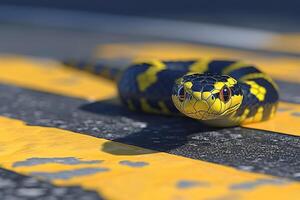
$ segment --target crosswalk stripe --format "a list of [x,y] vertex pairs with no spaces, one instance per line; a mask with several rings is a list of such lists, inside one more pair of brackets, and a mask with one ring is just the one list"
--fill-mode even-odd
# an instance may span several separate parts
[[269,55],[248,51],[229,49],[228,48],[214,47],[197,44],[198,45],[176,42],[153,42],[149,43],[145,42],[146,43],[119,43],[103,45],[99,45],[94,53],[94,57],[100,60],[111,60],[112,63],[121,58],[128,63],[122,63],[123,66],[129,63],[134,59],[136,60],[155,59],[199,59],[199,58],[240,60],[256,65],[265,72],[270,75],[275,79],[299,83],[300,79],[298,78],[300,62],[300,59],[295,57]]
[[274,51],[283,52],[288,52],[298,54],[300,53],[300,47],[299,49],[300,41],[300,34],[299,32],[297,33],[287,33],[274,36],[272,38],[266,45],[266,49],[269,49]]
[[115,85],[108,80],[85,73],[82,73],[78,71],[65,68],[57,61],[44,59],[31,59],[30,57],[26,57],[9,55],[4,55],[0,57],[1,62],[0,77],[0,82],[7,83],[23,87],[44,91],[90,100],[105,99],[113,97],[117,94],[116,91]]
[[267,175],[251,173],[219,165],[154,151],[110,141],[55,128],[29,126],[18,120],[0,117],[0,163],[2,167],[22,174],[35,176],[50,181],[55,184],[64,186],[79,185],[87,189],[97,190],[104,197],[110,199],[192,199],[196,197],[200,199],[226,199],[235,197],[241,199],[265,199],[269,197],[273,199],[299,199],[300,183],[289,180],[272,177]]

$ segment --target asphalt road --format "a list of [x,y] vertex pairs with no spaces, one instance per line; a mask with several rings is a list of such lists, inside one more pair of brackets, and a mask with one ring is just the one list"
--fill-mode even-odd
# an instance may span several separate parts
[[[101,138],[145,148],[148,149],[165,152],[190,158],[231,166],[239,169],[268,174],[291,179],[300,180],[300,178],[297,174],[300,169],[299,161],[300,151],[299,147],[300,141],[298,137],[276,134],[266,131],[255,130],[237,127],[236,128],[216,129],[201,125],[196,121],[178,117],[171,117],[151,116],[143,114],[131,112],[118,103],[113,101],[104,101],[91,103],[85,100],[65,97],[26,89],[22,89],[6,85],[1,85],[0,90],[0,97],[2,105],[8,105],[0,109],[2,115],[12,118],[19,119],[30,125],[37,126],[56,127]],[[103,151],[113,154],[116,152],[110,152],[111,143],[107,142]]]
[[[192,120],[172,117],[151,116],[130,112],[119,104],[117,100],[97,102],[92,103],[86,100],[32,90],[5,84],[0,84],[0,112],[2,116],[21,120],[31,125],[55,127],[127,144],[190,158],[229,166],[243,170],[267,174],[299,181],[300,161],[300,141],[299,137],[273,133],[268,131],[257,130],[237,127],[228,129],[216,129],[207,127]],[[134,36],[118,33],[110,34],[98,32],[70,30],[61,28],[55,29],[47,27],[13,23],[1,23],[0,28],[0,52],[5,53],[47,57],[59,59],[69,57],[85,57],[90,55],[91,50],[97,45],[118,42],[159,41],[158,37],[142,36]],[[5,199],[65,199],[101,199],[100,195],[92,191],[87,191],[79,187],[58,187],[46,182],[27,177],[2,169],[0,175],[0,195]],[[298,93],[300,85],[281,81],[280,86],[286,89],[281,98],[284,102],[299,103]],[[103,151],[114,154],[109,147],[111,143],[107,142]],[[97,123],[97,130],[93,125]]]

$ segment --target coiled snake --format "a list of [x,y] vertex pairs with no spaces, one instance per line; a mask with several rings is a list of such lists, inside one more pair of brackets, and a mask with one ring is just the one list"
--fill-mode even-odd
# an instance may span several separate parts
[[161,114],[182,114],[202,121],[202,122],[212,126],[221,127],[237,126],[242,124],[263,121],[272,117],[276,113],[279,96],[277,86],[271,78],[252,65],[238,61],[224,60],[210,60],[202,59],[198,60],[170,61],[153,60],[135,63],[123,70],[106,67],[98,63],[81,62],[63,62],[68,66],[75,67],[82,70],[86,70],[101,75],[117,81],[119,96],[122,101],[129,109],[143,112]]

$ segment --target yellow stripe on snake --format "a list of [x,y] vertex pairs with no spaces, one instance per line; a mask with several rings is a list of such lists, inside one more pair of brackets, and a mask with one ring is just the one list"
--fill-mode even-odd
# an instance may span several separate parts
[[97,63],[92,64],[88,62],[64,62],[68,66],[74,67],[107,77],[116,81],[118,88],[120,98],[125,105],[132,110],[158,114],[181,114],[201,121],[206,124],[217,127],[224,127],[235,126],[247,123],[258,122],[266,120],[272,117],[276,113],[279,96],[278,88],[272,79],[254,66],[239,61],[223,60],[209,60],[201,59],[199,60],[171,61],[152,60],[143,62],[135,63],[123,70],[116,68],[110,68]]

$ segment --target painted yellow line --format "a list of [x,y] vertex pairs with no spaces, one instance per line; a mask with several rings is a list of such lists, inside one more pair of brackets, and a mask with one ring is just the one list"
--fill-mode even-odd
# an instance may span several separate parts
[[274,131],[275,132],[288,134],[298,136],[300,136],[300,105],[288,103],[280,102],[278,111],[273,119],[263,122],[259,123],[255,123],[246,125],[244,125],[244,127],[270,131]]
[[[158,152],[130,146],[54,128],[27,126],[23,122],[2,117],[0,117],[0,163],[4,168],[28,175],[32,175],[45,178],[58,185],[80,185],[86,188],[96,190],[109,199],[150,199],[182,199],[199,197],[199,199],[233,198],[256,199],[263,199],[271,197],[275,199],[298,199],[299,183],[291,182],[264,175],[242,172],[231,168]],[[25,87],[61,94],[89,99],[101,99],[109,97],[116,93],[112,83],[103,80],[97,77],[74,71],[62,69],[60,65],[52,61],[46,61],[16,57],[5,57],[2,62],[11,69],[1,68],[0,81]],[[95,96],[99,89],[105,90],[106,94],[102,96]],[[71,78],[79,76],[81,81],[75,81]]]
[[288,199],[299,199],[300,183],[277,178],[265,175],[239,171],[233,168],[154,151],[131,146],[55,128],[28,126],[21,121],[0,117],[0,163],[2,167],[27,175],[31,175],[48,180],[57,185],[80,185],[85,188],[95,190],[108,199],[187,199]]
[[59,63],[53,60],[39,59],[27,58],[29,57],[2,55],[0,59],[1,66],[0,71],[0,82],[12,84],[33,89],[76,97],[92,100],[114,97],[116,94],[115,86],[109,81],[102,78],[91,75],[87,73],[82,73],[77,70],[73,70],[65,68]]
[[[3,57],[0,57],[1,63],[4,63],[2,68],[0,70],[0,82],[5,82],[7,83],[38,90],[48,92],[86,99],[103,99],[115,96],[116,94],[116,90],[114,84],[102,78],[84,73],[74,70],[66,69],[58,63],[54,61],[12,56],[7,56]],[[300,105],[294,104],[280,103],[279,108],[283,112],[278,112],[275,117],[275,118],[266,122],[245,125],[245,127],[271,131],[293,135],[300,136]]]
[[160,42],[158,43],[119,43],[115,44],[101,45],[95,50],[94,57],[98,58],[113,59],[119,59],[121,58],[130,60],[135,59],[151,59],[155,58],[162,59],[193,59],[197,58],[224,59],[240,59],[256,65],[266,73],[279,80],[296,82],[300,82],[299,76],[300,70],[300,59],[291,57],[281,56],[274,57],[269,56],[265,56],[262,54],[246,51],[237,50],[222,48],[212,47],[201,45],[197,45],[182,43],[166,43]]
[[270,50],[282,52],[295,53],[299,54],[300,52],[300,33],[290,33],[286,34],[282,34],[275,36],[271,39],[269,44],[266,45],[266,49],[270,49]]

